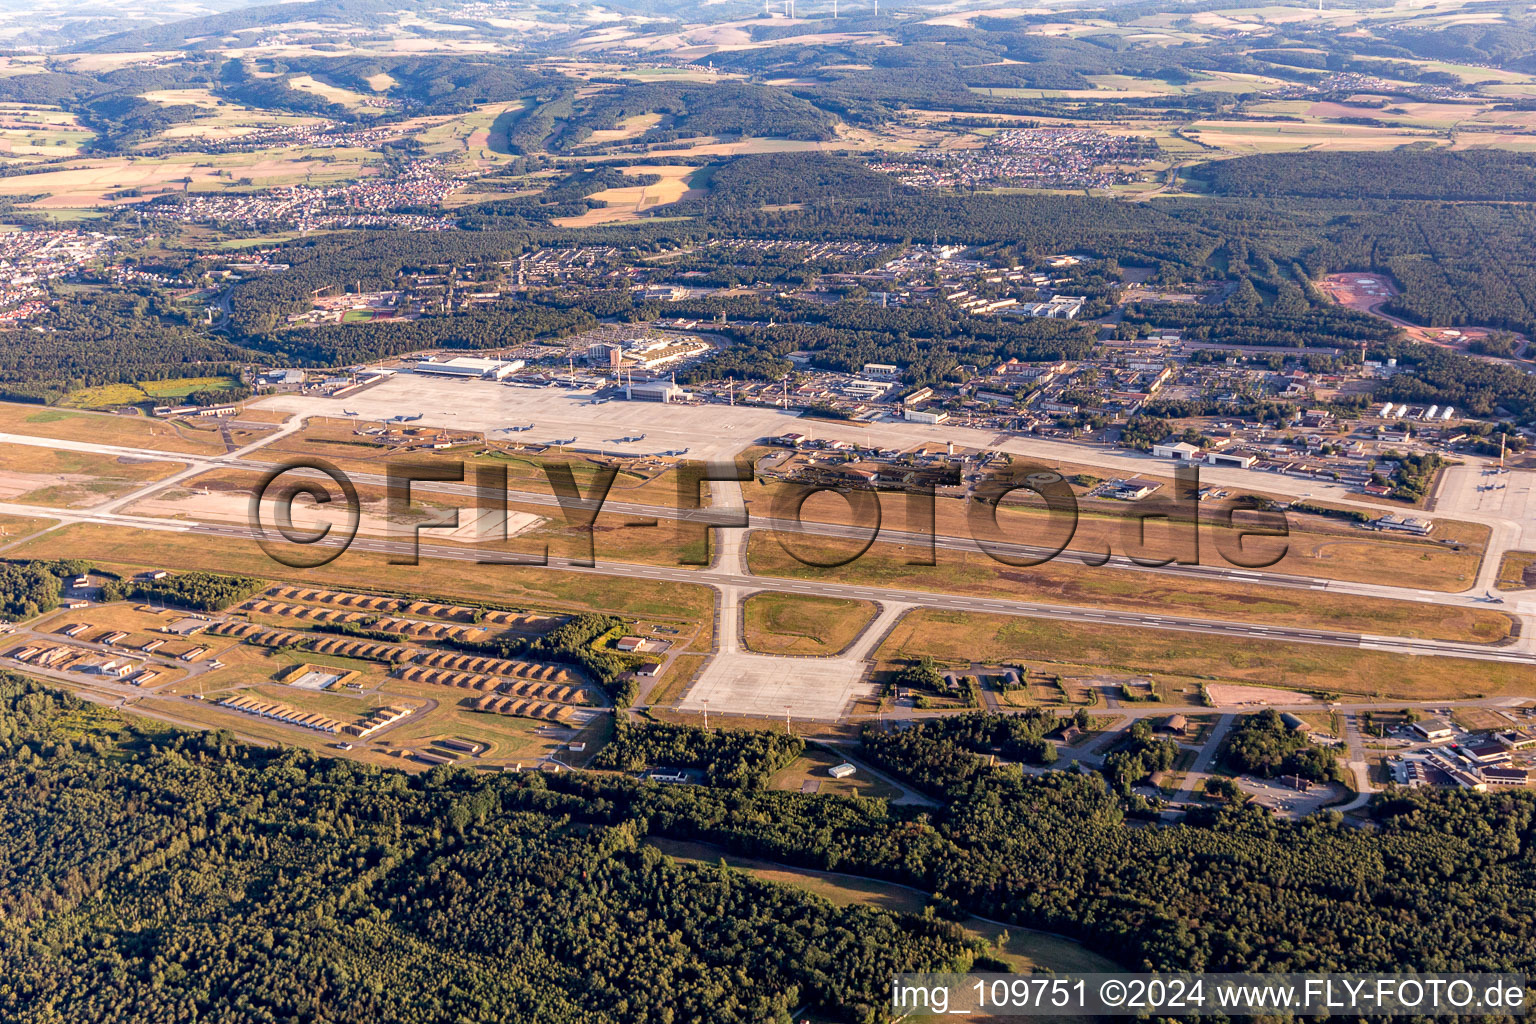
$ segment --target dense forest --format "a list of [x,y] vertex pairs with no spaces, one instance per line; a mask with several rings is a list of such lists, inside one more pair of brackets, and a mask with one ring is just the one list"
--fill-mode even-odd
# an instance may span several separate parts
[[728,377],[739,379],[776,379],[791,369],[786,355],[797,350],[810,353],[813,366],[853,373],[869,362],[891,362],[904,366],[904,380],[915,385],[965,380],[968,375],[960,366],[988,367],[1011,358],[1038,361],[1085,357],[1092,349],[1097,325],[1059,320],[1011,320],[968,316],[943,303],[907,307],[881,308],[860,304],[827,305],[809,302],[781,302],[770,305],[752,300],[736,299],[672,303],[669,312],[712,318],[721,314],[744,323],[717,326],[716,330],[736,342],[678,375],[685,382]]
[[637,1024],[703,1020],[732,1024],[785,1018],[792,1009],[810,1006],[852,1020],[879,1020],[885,985],[894,971],[966,969],[975,955],[956,928],[941,921],[846,907],[720,868],[681,866],[638,842],[647,831],[639,821],[610,824],[540,804],[541,778],[488,778],[453,770],[414,776],[293,752],[242,748],[223,734],[187,736],[128,725],[105,710],[0,675],[0,803],[7,867],[0,881],[0,956],[7,965],[0,1017],[23,1024],[50,1021],[288,1020],[458,1022]]
[[937,905],[1077,935],[1130,968],[1213,970],[1531,970],[1536,949],[1535,798],[1527,792],[1392,791],[1373,804],[1376,829],[1350,828],[1328,813],[1288,824],[1257,808],[1221,807],[1170,827],[1129,827],[1125,802],[1096,775],[1027,775],[974,751],[968,730],[911,766],[878,740],[863,753],[885,770],[943,795],[940,806],[903,808],[877,800],[646,783],[609,774],[490,774],[443,768],[415,776],[288,751],[246,749],[220,734],[183,736],[128,726],[108,712],[8,677],[0,694],[0,802],[9,855],[0,890],[0,953],[11,967],[0,1010],[9,1020],[162,1020],[192,1015],[252,1021],[324,1014],[333,1020],[757,1020],[774,1008],[808,1004],[871,1020],[886,976],[906,966],[965,965],[971,954],[945,924],[845,908],[718,870],[675,867],[638,844],[647,834],[713,842],[742,854],[909,883],[936,894]]
[[494,56],[424,55],[380,55],[366,56],[285,58],[278,67],[268,68],[268,73],[299,72],[365,95],[374,93],[373,81],[385,75],[389,83],[383,94],[391,99],[409,102],[412,113],[450,114],[462,112],[483,104],[505,102],[541,95],[552,95],[568,85],[563,76],[546,74],[527,68],[524,63]]
[[571,117],[563,122],[548,143],[558,150],[573,150],[587,140],[594,131],[617,128],[625,119],[645,114],[664,114],[662,123],[647,129],[625,144],[638,146],[687,138],[752,136],[817,141],[833,138],[834,116],[783,90],[738,82],[628,84],[624,88],[605,90],[577,104]]
[[60,302],[51,321],[54,330],[8,334],[0,350],[0,398],[24,401],[55,401],[69,391],[82,387],[184,376],[238,375],[243,364],[264,359],[262,354],[191,326],[182,312],[158,296],[97,295],[90,301]]
[[59,562],[40,560],[0,561],[0,618],[9,621],[25,620],[52,610],[58,606],[62,591],[62,578],[79,574],[88,568],[87,563],[72,560]]
[[763,789],[770,775],[792,762],[804,749],[804,740],[785,733],[738,730],[710,730],[659,723],[641,726],[620,717],[615,723],[614,735],[593,760],[592,767],[625,772],[662,768],[696,768],[708,784],[730,788]]
[[1208,162],[1192,168],[1189,173],[1216,194],[1238,196],[1441,200],[1536,201],[1536,159],[1529,154],[1492,150],[1399,149],[1385,152],[1310,152],[1278,153]]

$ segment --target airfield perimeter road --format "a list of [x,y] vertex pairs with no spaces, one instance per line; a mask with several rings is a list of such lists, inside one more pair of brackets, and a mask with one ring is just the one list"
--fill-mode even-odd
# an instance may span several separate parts
[[[1513,603],[1502,608],[1519,618],[1523,631],[1516,643],[1500,646],[1359,634],[1319,629],[1255,625],[1172,615],[1130,612],[995,598],[749,575],[737,556],[720,566],[685,568],[606,562],[587,567],[551,557],[549,569],[730,588],[741,594],[768,591],[895,602],[915,607],[997,614],[1179,631],[1217,636],[1339,646],[1418,655],[1444,655],[1510,663],[1536,664],[1536,630],[1532,630],[1531,608]],[[8,502],[0,503],[0,513],[70,523],[92,523],[129,528],[248,538],[249,526],[223,523],[195,523],[125,514],[117,509],[202,471],[232,468],[267,469],[273,464],[248,458],[262,447],[301,428],[303,418],[296,415],[272,433],[227,454],[209,456],[0,433],[0,444],[19,444],[183,463],[186,469],[92,508],[70,510]],[[1451,605],[1479,604],[1476,594],[1453,594],[1379,585],[1356,584],[1204,566],[1145,567],[1122,558],[1113,567],[1160,573],[1180,573],[1245,583]],[[605,510],[648,518],[680,518],[705,525],[728,513],[719,508],[678,511],[661,507],[616,502],[604,505]],[[863,538],[859,528],[755,518],[748,529],[764,528]],[[476,548],[423,541],[420,546],[422,557],[475,562],[489,557]],[[388,553],[396,541],[358,536],[351,546],[362,551]],[[509,500],[555,505],[552,496],[512,494]],[[975,547],[969,538],[940,538],[941,547]],[[744,535],[727,541],[737,553],[744,549]],[[887,539],[923,542],[911,535],[891,534]],[[1015,545],[1018,553],[1038,553],[1039,547]],[[736,530],[716,529],[716,536],[742,533]]]
[[[17,444],[181,463],[187,468],[100,505],[80,510],[40,509],[14,503],[0,503],[0,511],[11,514],[107,524],[104,514],[125,508],[141,498],[213,469],[241,469],[265,473],[278,462],[248,457],[258,449],[302,428],[295,418],[276,432],[225,455],[203,456],[100,443],[55,440],[0,432],[0,444]],[[1202,579],[1463,607],[1487,604],[1482,587],[1454,593],[1206,565],[1145,565],[1119,554],[1108,561],[1106,568],[1198,577]],[[646,519],[676,520],[707,526],[726,522],[732,513],[718,508],[687,509],[610,500],[601,505],[603,513]],[[856,526],[752,516],[747,529],[863,541],[868,531]],[[470,483],[423,482],[413,485],[413,493],[424,496],[433,493],[480,497],[482,492]],[[1536,650],[1536,606],[1528,608],[1512,603],[1504,609],[1527,622],[1516,645]],[[548,493],[510,491],[505,498],[512,504],[559,508],[559,501]],[[879,543],[919,546],[929,543],[925,535],[881,527]],[[1041,545],[998,543],[995,549],[1010,556],[1039,558],[1053,551]],[[939,535],[933,543],[942,550],[980,551],[974,539]],[[382,473],[353,472],[348,474],[356,484],[383,486],[387,480]],[[1069,547],[1058,555],[1069,560],[1100,559],[1103,554]],[[1479,578],[1491,571],[1496,574],[1502,549],[1489,548]],[[146,526],[156,520],[136,517],[129,525]],[[578,501],[576,506],[589,513],[592,505]]]

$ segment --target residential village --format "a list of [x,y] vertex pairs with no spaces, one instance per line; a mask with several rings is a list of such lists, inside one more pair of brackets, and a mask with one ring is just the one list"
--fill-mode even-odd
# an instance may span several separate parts
[[364,178],[343,185],[325,186],[296,185],[254,192],[204,192],[169,194],[142,206],[141,214],[150,221],[185,224],[232,223],[269,226],[290,225],[299,230],[393,227],[408,230],[446,230],[457,225],[456,218],[439,214],[411,213],[409,209],[436,206],[468,181],[463,175],[444,176],[433,161],[413,161],[398,175]]
[[1105,188],[1133,180],[1137,173],[1133,169],[1156,157],[1159,148],[1153,139],[1111,134],[1091,129],[1066,127],[1009,129],[995,132],[981,148],[938,148],[921,150],[870,164],[874,169],[893,175],[904,184],[929,190],[978,187]]

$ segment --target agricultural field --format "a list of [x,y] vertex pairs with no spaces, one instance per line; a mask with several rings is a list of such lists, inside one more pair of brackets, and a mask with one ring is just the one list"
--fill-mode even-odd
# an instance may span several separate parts
[[295,90],[317,96],[331,103],[339,104],[355,112],[367,109],[367,97],[359,93],[321,81],[310,75],[300,75],[289,79],[288,86]]
[[583,227],[637,220],[648,211],[657,207],[702,195],[704,190],[692,184],[703,174],[703,169],[685,166],[639,164],[623,167],[623,173],[633,176],[652,175],[660,177],[661,181],[651,184],[607,189],[593,194],[589,199],[602,202],[607,206],[592,209],[578,217],[558,219],[555,223],[563,227]]
[[80,124],[76,115],[56,108],[16,103],[0,103],[0,158],[9,162],[22,163],[74,155],[93,138],[94,132]]
[[[323,155],[300,149],[227,154],[214,161],[199,153],[178,153],[157,157],[130,155],[106,159],[86,159],[70,165],[20,177],[0,178],[0,196],[28,197],[42,196],[24,205],[41,210],[90,209],[117,204],[149,196],[198,191],[225,192],[301,184],[326,184],[369,176],[370,153],[360,150],[327,150]],[[114,198],[112,194],[136,189],[140,195]]]

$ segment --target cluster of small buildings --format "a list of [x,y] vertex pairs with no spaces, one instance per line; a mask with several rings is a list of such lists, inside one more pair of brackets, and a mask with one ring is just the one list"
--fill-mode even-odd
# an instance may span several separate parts
[[1134,179],[1130,167],[1155,159],[1158,149],[1155,140],[1082,128],[1022,128],[996,132],[981,149],[926,149],[871,164],[874,169],[891,174],[909,186],[932,189],[985,187],[1105,188]]
[[761,253],[791,253],[807,261],[829,262],[836,261],[857,261],[873,258],[891,247],[887,243],[852,241],[825,241],[782,239],[723,238],[709,240],[703,247],[708,250],[747,251]]
[[401,129],[396,126],[355,128],[329,121],[319,121],[314,123],[295,125],[282,125],[260,128],[217,143],[215,147],[224,152],[240,152],[288,146],[312,149],[345,148],[371,149],[400,135]]
[[357,738],[364,738],[414,713],[415,709],[409,706],[385,706],[371,711],[356,722],[348,723],[323,715],[304,711],[279,703],[243,695],[238,695],[219,701],[217,706],[239,712],[309,729],[326,734],[343,734]]
[[497,268],[504,271],[510,287],[517,289],[540,288],[572,283],[603,284],[627,277],[619,266],[621,262],[619,249],[609,246],[574,246],[566,248],[543,248],[497,264]]
[[76,274],[89,264],[107,257],[121,237],[101,232],[74,230],[33,229],[0,234],[0,325],[19,323],[36,317],[49,310],[47,281]]
[[1336,72],[1315,83],[1293,84],[1264,92],[1264,97],[1272,99],[1298,99],[1330,94],[1375,94],[1389,96],[1410,96],[1423,100],[1444,101],[1466,97],[1464,90],[1442,85],[1408,84],[1357,72]]
[[1536,738],[1519,729],[1500,730],[1463,742],[1455,742],[1455,730],[1443,719],[1431,718],[1412,724],[1411,731],[1415,736],[1433,745],[1394,757],[1388,762],[1395,782],[1405,786],[1448,785],[1479,791],[1496,786],[1528,785],[1531,781],[1531,772],[1525,757],[1519,754],[1536,746]]
[[333,186],[296,185],[249,193],[188,193],[165,201],[161,198],[140,208],[145,217],[179,223],[207,223],[230,222],[290,225],[300,230],[353,227],[390,227],[408,230],[446,230],[457,226],[457,218],[433,214],[390,212],[408,208],[437,206],[466,183],[464,178],[443,176],[435,163],[416,160],[395,176],[370,178]]
[[162,673],[155,669],[135,664],[122,657],[98,654],[73,646],[36,641],[24,644],[7,652],[5,657],[35,668],[76,672],[143,686],[159,677]]
[[[763,282],[750,286],[760,294],[827,304],[853,299],[885,307],[942,302],[967,315],[1033,317],[1072,319],[1082,316],[1091,302],[1087,295],[1068,294],[1076,278],[1031,269],[1017,264],[1001,266],[985,260],[963,258],[964,247],[934,244],[903,247],[899,253],[867,269],[828,270],[815,275],[809,282],[786,290],[780,283]],[[709,244],[763,252],[790,251],[821,262],[870,262],[893,247],[879,244],[732,239]],[[659,301],[671,301],[709,291],[689,282],[702,271],[687,271],[664,277],[664,268],[631,269],[628,273],[661,282],[642,287],[642,296]],[[1064,255],[1045,260],[1045,269],[1066,270],[1083,262],[1078,256]]]
[[850,484],[881,489],[900,489],[916,486],[932,489],[939,496],[958,496],[964,493],[962,469],[977,471],[998,464],[1002,457],[999,453],[956,454],[951,444],[919,445],[907,450],[856,444],[847,441],[814,439],[801,432],[790,432],[777,437],[763,438],[760,443],[786,450],[766,456],[757,463],[758,478],[765,480],[788,480],[812,484]]

